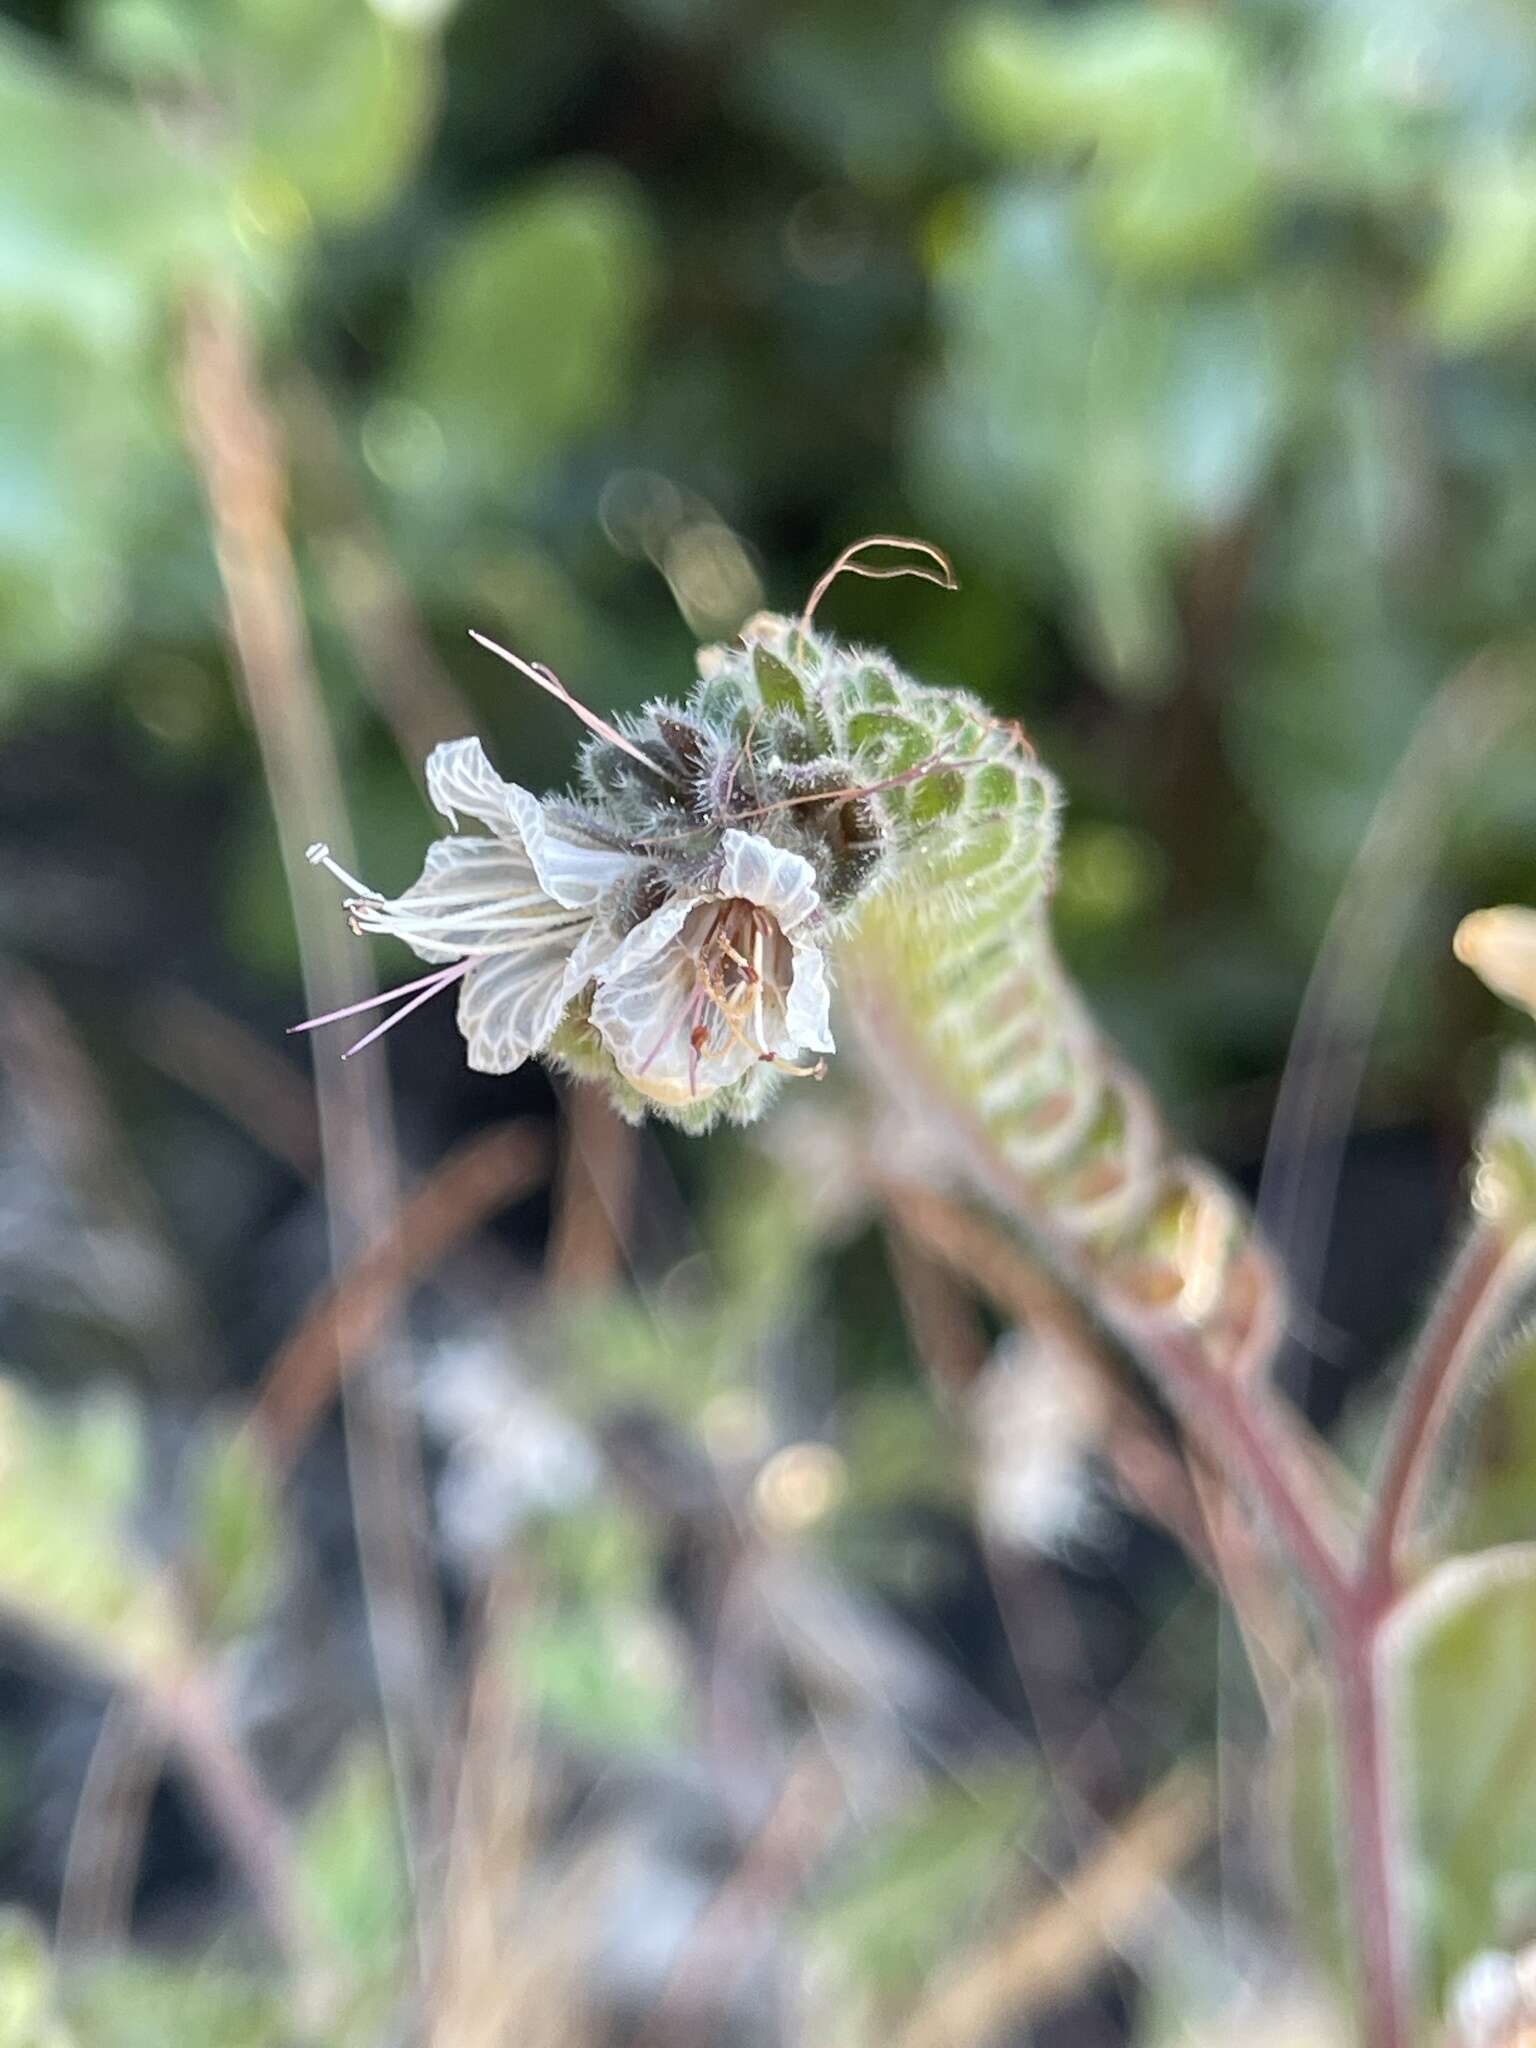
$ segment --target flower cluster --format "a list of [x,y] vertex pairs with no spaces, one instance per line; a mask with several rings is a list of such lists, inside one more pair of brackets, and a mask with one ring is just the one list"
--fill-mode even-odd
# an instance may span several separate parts
[[[475,738],[440,745],[426,764],[429,797],[453,830],[429,849],[420,879],[393,899],[358,884],[318,845],[309,851],[347,883],[354,929],[401,938],[433,971],[391,994],[404,1000],[355,1050],[452,985],[471,1066],[505,1074],[535,1055],[606,1083],[624,1114],[659,1114],[690,1129],[755,1118],[783,1075],[820,1075],[831,1051],[832,950],[881,896],[908,906],[914,929],[963,927],[996,893],[996,879],[1023,846],[1027,874],[1048,869],[1052,787],[1016,734],[962,693],[923,688],[881,655],[842,645],[798,622],[765,613],[730,646],[704,649],[685,704],[655,703],[619,729],[578,704],[546,669],[494,649],[574,711],[589,728],[575,791],[542,799],[498,775]],[[371,1001],[311,1022],[307,1028],[374,1006]]]
[[576,1009],[629,1091],[649,1104],[676,1110],[712,1102],[759,1064],[799,1075],[813,1071],[799,1056],[833,1052],[822,905],[811,863],[759,834],[725,827],[714,856],[671,878],[659,860],[571,802],[542,801],[494,772],[478,739],[440,745],[426,764],[429,796],[452,826],[470,817],[486,832],[445,836],[430,847],[421,879],[395,899],[360,891],[346,905],[357,930],[394,936],[445,971],[410,986],[418,1002],[454,981],[460,985],[458,1016],[471,1067],[500,1075],[551,1049],[564,1019]]

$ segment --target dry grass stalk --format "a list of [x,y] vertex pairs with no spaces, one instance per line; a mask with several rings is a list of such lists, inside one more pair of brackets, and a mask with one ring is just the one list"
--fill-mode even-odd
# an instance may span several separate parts
[[476,1134],[452,1151],[405,1205],[389,1234],[342,1273],[314,1304],[271,1364],[252,1413],[251,1423],[281,1462],[290,1461],[351,1371],[369,1353],[408,1291],[491,1216],[539,1186],[545,1170],[545,1146],[535,1125],[517,1119]]
[[1053,1901],[1030,1909],[1024,1917],[957,1963],[934,1984],[897,2039],[897,2048],[980,2048],[1006,2025],[1017,2028],[1078,1989],[1156,1903],[1170,1878],[1209,1839],[1214,1805],[1207,1779],[1189,1766],[1179,1766],[1143,1801]]
[[618,1116],[603,1090],[578,1083],[563,1092],[563,1144],[546,1263],[546,1281],[554,1294],[601,1291],[613,1285],[626,1263],[638,1158],[639,1131]]
[[[181,338],[180,394],[186,442],[206,495],[234,662],[255,729],[294,913],[310,1013],[320,1014],[366,997],[366,959],[328,903],[322,911],[302,849],[322,830],[351,858],[339,770],[314,670],[296,568],[286,528],[287,482],[277,430],[261,391],[252,338],[234,298],[211,292],[188,307]],[[365,1598],[405,1850],[410,1857],[439,1719],[444,1624],[427,1548],[427,1510],[420,1452],[404,1390],[410,1371],[403,1331],[385,1324],[379,1328],[370,1371],[348,1376],[346,1441]],[[327,1061],[317,1067],[317,1091],[332,1259],[338,1272],[386,1239],[399,1200],[392,1117],[384,1063]]]

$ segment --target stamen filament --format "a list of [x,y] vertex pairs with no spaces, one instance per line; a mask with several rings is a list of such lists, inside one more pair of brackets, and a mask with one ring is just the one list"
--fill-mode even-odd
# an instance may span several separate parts
[[456,962],[448,969],[440,968],[416,980],[384,991],[328,1013],[295,1024],[287,1028],[290,1035],[309,1031],[383,1005],[419,990],[444,984],[467,963]]
[[371,901],[382,901],[379,892],[370,889],[347,871],[331,856],[328,846],[323,842],[316,842],[306,849],[305,859],[312,865],[322,865],[347,887],[355,896]]
[[402,1007],[394,1012],[343,1053],[343,1059],[349,1059],[369,1046],[415,1010],[430,1000],[442,989],[463,976],[472,964],[475,956],[470,956],[446,969]]

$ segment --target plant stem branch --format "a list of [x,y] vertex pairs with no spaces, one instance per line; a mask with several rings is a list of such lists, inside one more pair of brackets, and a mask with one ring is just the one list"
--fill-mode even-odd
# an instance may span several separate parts
[[1469,1373],[1530,1272],[1536,1246],[1528,1235],[1509,1241],[1491,1223],[1479,1222],[1454,1266],[1403,1383],[1386,1428],[1385,1449],[1371,1496],[1371,1507],[1362,1542],[1359,1571],[1361,1590],[1381,1605],[1397,1587],[1404,1549],[1446,1428]]
[[1408,2048],[1413,2036],[1406,1931],[1402,1923],[1392,1820],[1391,1760],[1387,1750],[1379,1672],[1380,1631],[1388,1610],[1359,1599],[1337,1621],[1331,1640],[1340,1763],[1345,1791],[1349,1895],[1358,1950],[1360,2018],[1365,2048]]
[[264,1791],[249,1762],[229,1732],[222,1702],[205,1672],[193,1668],[165,1684],[143,1689],[141,1705],[181,1762],[199,1800],[240,1869],[301,1988],[312,1975],[311,1942],[300,1913],[292,1837],[285,1816]]

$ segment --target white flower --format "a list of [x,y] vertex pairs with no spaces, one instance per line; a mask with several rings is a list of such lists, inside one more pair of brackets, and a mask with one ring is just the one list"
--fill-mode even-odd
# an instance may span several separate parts
[[1047,1555],[1068,1556],[1080,1545],[1094,1546],[1108,1534],[1110,1525],[1092,1475],[1091,1455],[1102,1439],[1105,1417],[1079,1371],[1050,1344],[1013,1332],[1001,1340],[974,1388],[969,1407],[977,1442],[976,1486],[978,1517],[987,1536],[1000,1547],[1032,1549]]
[[[760,1061],[794,1073],[820,1072],[795,1064],[800,1051],[831,1052],[829,989],[820,936],[821,904],[811,863],[759,836],[730,828],[722,834],[719,864],[704,886],[680,887],[626,932],[625,907],[649,861],[566,806],[548,804],[496,775],[477,739],[439,745],[427,763],[428,794],[453,826],[464,813],[487,827],[490,837],[453,834],[430,847],[421,878],[398,898],[386,899],[362,888],[319,845],[309,851],[355,890],[347,906],[357,930],[397,936],[439,971],[393,992],[411,1000],[350,1050],[355,1051],[452,982],[462,982],[457,1013],[472,1068],[508,1073],[548,1046],[570,1004],[592,986],[591,1021],[621,1074],[636,1091],[665,1106],[695,1102],[734,1082]],[[303,1030],[371,1006],[369,1002],[313,1020]]]
[[717,883],[709,892],[675,895],[640,923],[596,969],[592,1021],[630,1085],[660,1104],[682,1104],[730,1085],[761,1060],[801,1074],[812,1070],[795,1065],[799,1051],[832,1052],[825,958],[815,936],[821,906],[811,864],[757,836],[732,829],[722,835],[723,857]]
[[597,1457],[589,1438],[538,1390],[531,1378],[507,1354],[504,1336],[488,1331],[466,1333],[441,1345],[429,1365],[418,1390],[425,1426],[448,1452],[435,1494],[444,1538],[450,1552],[473,1564],[487,1561],[533,1514],[576,1507],[591,1497],[600,1479]]
[[491,837],[451,836],[431,846],[419,881],[398,898],[356,897],[348,905],[359,930],[396,935],[428,962],[463,963],[458,1018],[471,1067],[490,1073],[509,1073],[547,1045],[567,1005],[585,984],[601,932],[593,914],[606,891],[636,870],[634,855],[563,817],[556,819],[533,794],[497,776],[477,739],[464,739],[436,747],[427,764],[427,793],[453,826],[464,813],[488,827]]

